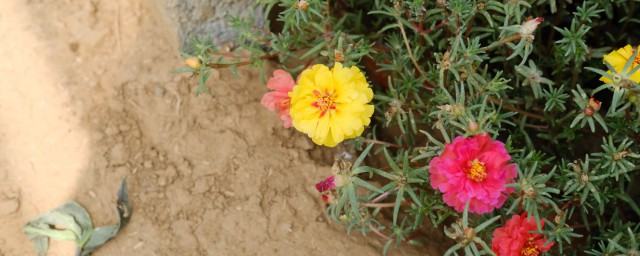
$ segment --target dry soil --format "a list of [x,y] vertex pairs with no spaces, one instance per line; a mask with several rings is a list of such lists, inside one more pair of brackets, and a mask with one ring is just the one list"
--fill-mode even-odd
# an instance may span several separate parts
[[[376,237],[348,236],[341,226],[324,220],[322,202],[312,185],[330,174],[330,166],[311,160],[309,152],[315,150],[309,139],[298,133],[282,128],[275,115],[262,107],[259,101],[266,88],[254,70],[240,69],[241,79],[236,79],[226,70],[214,71],[209,83],[211,95],[194,97],[195,82],[186,75],[171,75],[170,71],[181,66],[178,33],[167,16],[161,1],[91,1],[87,0],[43,1],[2,0],[0,6],[0,181],[0,255],[34,255],[32,243],[22,234],[22,227],[28,220],[69,200],[76,200],[87,208],[98,226],[117,222],[116,193],[123,178],[128,177],[133,213],[130,225],[94,255],[381,255],[382,241]],[[392,251],[394,255],[441,255],[442,249],[405,247]],[[74,245],[70,242],[54,242],[49,255],[73,255]]]

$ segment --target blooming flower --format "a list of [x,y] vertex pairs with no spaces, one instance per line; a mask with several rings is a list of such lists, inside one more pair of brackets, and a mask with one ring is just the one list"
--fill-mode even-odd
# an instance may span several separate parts
[[[499,256],[536,256],[542,253],[550,250],[554,243],[550,242],[545,245],[547,241],[540,233],[531,233],[537,230],[536,223],[533,218],[527,218],[527,212],[525,212],[521,215],[513,215],[511,219],[507,221],[506,225],[493,231],[492,246],[492,251]],[[544,226],[544,219],[541,219],[541,225]]]
[[288,93],[291,92],[295,84],[294,80],[290,74],[284,70],[278,69],[273,72],[273,77],[271,77],[267,83],[267,88],[274,90],[265,94],[261,100],[261,104],[271,111],[280,111],[278,115],[279,118],[284,121],[283,127],[288,128],[292,126],[291,117],[289,113],[290,105],[290,98]]
[[361,135],[365,126],[369,125],[374,109],[373,105],[367,104],[373,99],[373,91],[369,88],[363,73],[356,67],[344,68],[341,63],[336,62],[331,70],[326,66],[321,64],[315,65],[310,69],[303,71],[299,78],[298,84],[289,95],[291,96],[291,107],[290,112],[293,125],[296,129],[308,135],[316,144],[332,147],[346,139],[354,138]]
[[[629,44],[624,47],[610,53],[604,56],[604,61],[608,62],[615,70],[618,73],[622,72],[622,70],[626,63],[631,57],[633,54],[635,49],[633,49]],[[631,75],[630,79],[636,83],[640,83],[640,70]],[[636,66],[640,64],[640,54],[637,54],[632,63],[629,71],[636,67]],[[599,79],[605,83],[612,83],[612,80],[603,76]],[[612,74],[611,71],[607,71],[607,74]]]
[[517,175],[516,165],[508,163],[511,159],[502,142],[492,140],[485,132],[470,138],[459,136],[451,143],[446,145],[444,152],[438,157],[433,158],[429,164],[430,179],[432,188],[440,190],[443,194],[443,199],[445,203],[460,212],[464,210],[467,201],[470,201],[469,211],[481,214],[489,212],[501,206],[506,201],[507,195],[514,191],[514,187],[506,187],[506,183],[511,183]]

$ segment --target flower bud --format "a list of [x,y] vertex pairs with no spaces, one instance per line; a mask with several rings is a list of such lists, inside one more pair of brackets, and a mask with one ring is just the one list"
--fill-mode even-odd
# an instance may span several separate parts
[[296,7],[301,9],[302,11],[306,11],[306,10],[308,7],[308,2],[305,0],[300,0],[296,5]]
[[596,110],[596,112],[600,110],[601,106],[601,102],[597,100],[593,99],[595,98],[590,98],[589,101],[589,106],[591,106],[592,107],[595,112]]
[[322,199],[325,203],[330,204],[336,203],[335,202],[335,197],[334,195],[329,193],[330,194],[324,194],[322,195]]
[[523,23],[520,30],[520,35],[521,33],[522,37],[527,37],[533,34],[537,27],[543,20],[543,18],[539,17],[538,18],[532,19]]
[[469,240],[473,240],[475,238],[476,232],[474,228],[467,228],[463,230],[465,237]]
[[478,123],[474,121],[469,121],[467,125],[467,132],[474,135],[478,133],[479,128]]
[[201,63],[199,59],[196,57],[190,57],[186,59],[184,61],[186,65],[194,69],[199,69],[201,67]]
[[587,106],[584,110],[584,112],[585,116],[589,117],[593,116],[593,115],[596,111],[591,106]]
[[564,212],[561,211],[560,213],[555,216],[554,221],[558,226],[561,222],[564,216]]
[[527,198],[534,198],[536,194],[536,190],[532,187],[527,187],[529,188],[524,189],[524,196]]
[[336,61],[341,62],[345,61],[344,60],[344,56],[342,52],[337,49],[334,49],[334,56],[336,60]]

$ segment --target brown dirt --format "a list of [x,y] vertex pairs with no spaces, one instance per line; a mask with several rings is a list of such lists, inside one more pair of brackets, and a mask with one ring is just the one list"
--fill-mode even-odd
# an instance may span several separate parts
[[[4,59],[0,66],[0,217],[4,223],[0,227],[0,255],[34,255],[32,243],[22,233],[22,226],[30,219],[68,200],[76,200],[87,208],[98,226],[116,223],[115,199],[120,180],[128,176],[133,215],[130,224],[95,255],[380,255],[382,241],[376,237],[364,238],[358,234],[348,236],[341,226],[324,220],[321,201],[312,185],[330,173],[330,168],[314,162],[308,154],[315,147],[302,134],[283,129],[273,113],[267,111],[258,102],[266,90],[255,70],[239,69],[243,79],[236,79],[227,71],[214,72],[208,85],[213,95],[193,97],[194,82],[186,76],[169,73],[180,65],[176,32],[161,10],[162,4],[145,1],[104,1],[69,0],[62,1],[0,1],[0,55]],[[442,250],[406,246],[393,251],[393,255],[440,255]],[[53,242],[50,255],[74,255],[72,242]]]

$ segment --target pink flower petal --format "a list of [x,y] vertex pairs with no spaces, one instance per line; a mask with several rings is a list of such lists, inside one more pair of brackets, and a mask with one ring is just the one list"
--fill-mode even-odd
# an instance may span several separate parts
[[333,176],[331,176],[320,182],[315,185],[316,189],[321,193],[322,193],[331,189],[335,188],[336,186],[334,182],[335,177]]
[[284,121],[283,125],[285,129],[293,126],[289,112],[290,106],[290,99],[289,92],[292,91],[295,84],[291,75],[286,71],[278,69],[273,72],[273,77],[271,77],[267,83],[268,88],[275,91],[268,92],[262,97],[261,104],[271,111],[279,111],[278,118]]

